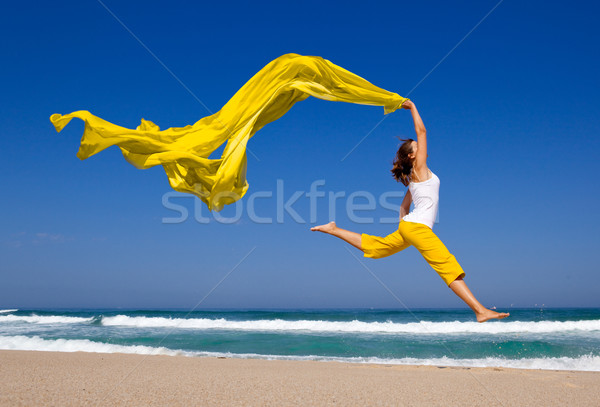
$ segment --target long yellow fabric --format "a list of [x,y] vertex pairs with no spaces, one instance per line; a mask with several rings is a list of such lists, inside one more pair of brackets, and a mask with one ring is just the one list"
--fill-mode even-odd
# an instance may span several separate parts
[[[312,96],[325,100],[383,106],[385,114],[395,111],[407,99],[373,85],[364,79],[320,57],[286,54],[270,62],[250,79],[217,113],[203,118],[193,125],[163,130],[150,121],[142,119],[137,129],[130,129],[113,124],[85,111],[77,111],[66,115],[54,114],[49,118],[59,133],[74,117],[85,121],[85,127],[77,157],[83,160],[115,144],[120,148],[126,160],[141,170],[161,164],[168,177],[171,187],[177,191],[195,194],[212,210],[220,211],[225,205],[233,203],[243,196],[249,187],[246,178],[246,145],[250,137],[267,124],[280,118],[297,102]],[[209,159],[210,154],[227,141],[220,159]]]

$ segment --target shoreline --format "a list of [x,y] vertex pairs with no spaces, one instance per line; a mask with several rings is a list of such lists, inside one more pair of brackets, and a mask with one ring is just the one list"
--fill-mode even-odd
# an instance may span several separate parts
[[0,350],[0,405],[113,405],[120,404],[137,406],[156,405],[420,405],[461,405],[482,406],[507,405],[536,406],[593,405],[600,400],[600,372],[482,367],[461,367],[352,363],[347,362],[250,359],[104,353],[32,351]]

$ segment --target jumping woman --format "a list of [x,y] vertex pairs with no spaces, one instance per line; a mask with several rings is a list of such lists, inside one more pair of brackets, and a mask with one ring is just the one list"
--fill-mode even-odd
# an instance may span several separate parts
[[[401,107],[411,111],[418,140],[406,139],[398,151],[391,171],[395,179],[409,188],[400,207],[400,221],[398,230],[385,237],[360,234],[339,228],[334,222],[311,228],[312,231],[318,231],[338,237],[364,252],[364,257],[375,258],[386,257],[401,251],[410,246],[415,246],[425,259],[457,296],[461,298],[475,313],[478,322],[484,322],[490,319],[501,319],[507,317],[510,313],[499,313],[484,307],[470,291],[463,279],[465,274],[458,262],[432,230],[438,209],[440,180],[427,166],[427,148],[426,129],[414,103],[406,100]],[[409,213],[411,202],[415,203],[413,211]]]

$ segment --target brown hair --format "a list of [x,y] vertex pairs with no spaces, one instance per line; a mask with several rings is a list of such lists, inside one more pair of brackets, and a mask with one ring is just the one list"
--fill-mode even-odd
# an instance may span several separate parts
[[396,154],[391,171],[396,181],[401,182],[404,186],[408,186],[411,180],[411,173],[413,164],[413,160],[409,156],[413,151],[412,142],[415,140],[408,138],[410,139],[400,139],[400,141],[403,141]]

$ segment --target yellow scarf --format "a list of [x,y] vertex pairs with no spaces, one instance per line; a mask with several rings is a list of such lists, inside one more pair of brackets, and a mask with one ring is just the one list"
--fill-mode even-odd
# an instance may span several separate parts
[[[171,187],[176,190],[196,195],[212,210],[220,211],[224,205],[233,203],[243,196],[249,187],[246,178],[246,145],[249,139],[265,125],[280,118],[297,102],[312,96],[325,100],[383,106],[385,114],[395,111],[407,99],[375,86],[364,79],[320,57],[286,54],[272,61],[251,78],[217,113],[203,118],[193,125],[163,130],[150,121],[142,119],[136,130],[118,126],[93,115],[87,111],[77,111],[66,115],[54,114],[49,118],[59,133],[74,117],[85,121],[85,127],[77,157],[83,160],[113,145],[118,145],[126,160],[140,170],[161,164],[167,174]],[[227,144],[220,159],[209,159],[210,154],[222,145],[226,140]]]

